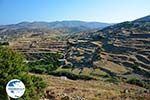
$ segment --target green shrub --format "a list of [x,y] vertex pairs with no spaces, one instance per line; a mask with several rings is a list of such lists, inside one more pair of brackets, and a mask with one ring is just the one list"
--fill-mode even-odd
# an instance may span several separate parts
[[30,72],[36,73],[40,74],[48,72],[47,71],[47,70],[44,66],[40,65],[39,65],[35,67],[30,67]]
[[9,43],[7,42],[0,42],[0,45],[9,45]]
[[127,83],[137,85],[143,87],[145,87],[146,86],[144,82],[142,80],[135,78],[131,78],[127,80]]
[[81,79],[82,80],[88,80],[95,79],[91,77],[86,75],[77,75],[67,71],[53,71],[49,73],[50,75],[59,76],[65,76],[70,79],[75,80]]
[[104,78],[108,78],[112,77],[108,74],[106,74],[101,76]]
[[20,78],[19,76],[18,79],[22,80],[26,87],[26,89],[25,93],[22,98],[22,99],[27,100],[32,100],[30,99],[39,100],[44,94],[44,88],[46,87],[46,83],[44,82],[42,78],[34,76],[35,75],[32,75],[28,76],[30,75],[27,75],[23,76]]
[[60,66],[60,62],[58,60],[60,56],[60,55],[56,53],[57,54],[51,54],[45,55],[41,58],[44,60],[38,60],[31,62],[28,63],[29,69],[30,72],[39,73],[49,73],[51,71],[55,70]]
[[35,66],[30,65],[29,70],[30,72],[42,74],[43,73],[49,73],[49,72],[57,69],[58,67],[51,64],[47,65],[33,65]]
[[110,77],[105,81],[111,82],[117,84],[121,81],[116,77]]
[[41,94],[42,94],[46,85],[42,79],[38,77],[33,76],[28,74],[28,67],[27,67],[25,62],[23,61],[25,60],[23,56],[20,54],[10,49],[2,47],[0,47],[0,98],[1,100],[5,100],[7,99],[7,95],[5,89],[5,87],[8,81],[10,81],[12,79],[20,79],[25,85],[26,89],[25,94],[20,98],[16,100],[37,100],[41,98]]

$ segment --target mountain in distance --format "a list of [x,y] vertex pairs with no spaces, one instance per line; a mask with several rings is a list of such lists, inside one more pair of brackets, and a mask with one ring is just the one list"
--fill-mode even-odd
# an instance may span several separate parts
[[30,29],[40,29],[38,28],[43,29],[52,29],[67,28],[74,28],[78,29],[82,31],[82,30],[93,29],[101,29],[110,25],[112,24],[97,22],[92,22],[76,21],[56,21],[54,22],[22,22],[17,24],[5,25],[0,26],[0,28],[4,28],[15,29],[19,29],[23,28]]
[[39,34],[55,34],[60,35],[67,34],[71,34],[79,32],[93,30],[97,29],[101,29],[110,25],[112,25],[107,23],[93,22],[76,21],[56,21],[54,22],[22,22],[17,24],[3,25],[0,26],[0,38],[1,40],[5,40],[6,41],[11,39],[9,38],[16,37],[17,37],[21,35],[29,33],[30,35],[30,33]]

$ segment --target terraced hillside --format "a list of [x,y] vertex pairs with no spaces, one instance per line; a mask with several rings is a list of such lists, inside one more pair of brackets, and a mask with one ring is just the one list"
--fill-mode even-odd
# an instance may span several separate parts
[[[126,97],[126,95],[131,99],[136,99],[141,92],[143,98],[149,98],[150,80],[150,20],[150,16],[146,16],[146,17],[129,22],[125,22],[110,26],[100,30],[85,31],[69,34],[64,31],[60,31],[36,32],[38,31],[24,33],[12,39],[9,43],[9,47],[17,51],[25,54],[27,58],[27,62],[31,68],[31,72],[43,74],[48,74],[51,76],[43,76],[49,85],[46,91],[46,98],[50,98],[48,96],[55,98],[52,100],[56,100],[57,96],[60,97],[64,97],[78,98],[74,95],[80,95],[81,98],[94,100],[99,98],[104,99],[118,99]],[[103,90],[107,93],[102,92],[101,85],[104,85],[104,88],[106,88],[104,84],[108,84],[115,90],[112,92]],[[130,92],[128,87],[133,87],[127,83],[134,84],[135,87],[131,93],[124,94],[120,91]],[[86,93],[93,93],[97,96],[90,98]],[[76,84],[81,85],[83,90],[78,87],[74,88],[68,86],[75,86]],[[51,71],[52,70],[48,68],[53,66],[55,63],[55,70]],[[114,96],[102,96],[108,93]],[[65,80],[61,80],[57,77],[52,76],[59,76]],[[76,93],[82,91],[84,95]],[[64,93],[59,93],[63,91],[67,92],[64,96]],[[56,57],[58,53],[62,56]],[[55,82],[51,82],[49,83],[49,79]],[[84,82],[87,86],[88,87],[84,87]],[[87,90],[87,89],[89,86],[91,90]],[[97,90],[97,86],[98,87],[101,91]],[[123,87],[123,85],[127,85],[127,87]],[[54,87],[54,91],[50,90]],[[68,91],[72,91],[70,94]],[[138,90],[138,93],[134,92]],[[60,64],[59,66],[58,61]],[[116,87],[119,86],[119,88]]]
[[52,52],[59,52],[63,53],[63,57],[59,60],[62,64],[62,68],[78,68],[81,70],[81,74],[83,69],[88,67],[89,68],[102,70],[110,75],[113,75],[127,79],[131,77],[136,77],[141,79],[147,82],[149,82],[150,72],[150,37],[150,23],[149,19],[150,15],[145,17],[131,22],[125,22],[121,23],[108,27],[104,28],[103,30],[97,31],[96,30],[87,32],[82,32],[74,34],[70,34],[65,36],[63,35],[59,36],[56,34],[39,34],[31,33],[24,35],[20,38],[16,39],[16,41],[11,43],[10,42],[10,47],[22,52],[29,52],[27,53],[35,52],[39,53]]
[[134,77],[134,78],[141,79],[144,83],[149,84],[150,82],[150,19],[149,21],[150,16],[146,16],[146,17],[130,22],[125,22],[114,25],[103,29],[104,30],[90,32],[82,33],[76,35],[71,37],[71,41],[68,41],[68,47],[65,58],[67,66],[71,66],[71,68],[80,68],[81,72],[80,71],[81,74],[85,67],[92,68],[94,71],[94,69],[98,69],[107,73],[108,75],[113,76],[120,78],[126,79],[127,80]]
[[[143,77],[148,78],[150,77],[150,19],[149,21],[150,16],[146,16],[146,17],[130,22],[126,22],[115,25],[104,29],[101,34],[104,35],[105,39],[102,40],[103,44],[103,47],[108,54],[109,55],[108,60],[124,66],[127,68],[131,68],[131,73],[133,74],[137,74]],[[149,20],[146,20],[147,19]]]

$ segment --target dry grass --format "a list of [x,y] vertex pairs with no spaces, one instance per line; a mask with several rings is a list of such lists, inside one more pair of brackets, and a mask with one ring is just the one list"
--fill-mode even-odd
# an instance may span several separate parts
[[[49,91],[51,96],[54,96],[54,99],[51,100],[62,100],[60,99],[67,96],[67,97],[71,98],[66,100],[70,100],[105,100],[109,100],[113,98],[116,98],[113,100],[118,100],[122,98],[129,97],[129,99],[130,100],[130,98],[135,98],[139,96],[138,92],[136,91],[142,90],[144,89],[136,86],[123,83],[117,84],[110,83],[98,80],[82,81],[84,80],[76,80],[76,81],[68,79],[64,79],[60,77],[56,77],[48,75],[37,75],[44,79],[48,85],[48,88],[47,86],[46,91]],[[130,92],[125,92],[123,91],[127,90]],[[140,96],[143,94],[141,93],[139,94],[141,94]],[[147,98],[150,96],[146,95],[148,96]],[[80,98],[82,99],[77,99]]]

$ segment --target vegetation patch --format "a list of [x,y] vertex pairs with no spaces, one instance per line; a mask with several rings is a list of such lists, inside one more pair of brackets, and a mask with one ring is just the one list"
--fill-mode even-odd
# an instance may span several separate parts
[[[44,61],[35,61],[37,62],[32,62],[28,63],[29,66],[29,70],[30,72],[42,74],[43,73],[47,73],[51,71],[56,70],[58,67],[58,65],[53,63],[54,62],[47,62],[47,63]],[[44,65],[44,63],[45,63],[45,64]]]
[[127,83],[137,85],[141,87],[147,88],[150,89],[150,85],[149,85],[145,82],[144,81],[137,78],[131,78],[127,80]]
[[[46,54],[42,55],[44,54],[39,54],[39,57],[37,58],[40,58],[34,61],[28,62],[29,70],[31,72],[40,74],[45,73],[49,73],[51,71],[55,70],[60,66],[60,62],[58,60],[60,57],[60,55],[56,53],[56,55],[54,52],[53,54],[49,54],[45,55]],[[35,56],[33,55],[32,54],[33,57],[32,58]]]
[[18,79],[22,81],[25,85],[26,89],[25,94],[20,98],[16,100],[38,100],[43,96],[44,90],[46,86],[46,84],[43,80],[43,79],[29,74],[27,65],[26,65],[24,57],[16,52],[10,49],[2,47],[0,47],[0,77],[0,99],[3,100],[7,100],[7,95],[5,91],[5,87],[8,81],[12,80],[13,79]]
[[66,71],[53,71],[48,73],[51,75],[58,76],[65,76],[70,79],[75,80],[92,80],[93,79],[94,81],[94,78],[90,76],[86,75],[80,75],[74,74],[70,72]]
[[116,77],[109,77],[106,81],[117,84],[121,81]]

